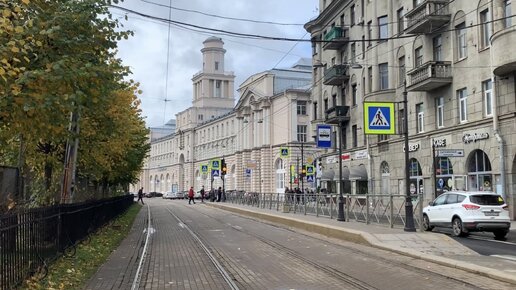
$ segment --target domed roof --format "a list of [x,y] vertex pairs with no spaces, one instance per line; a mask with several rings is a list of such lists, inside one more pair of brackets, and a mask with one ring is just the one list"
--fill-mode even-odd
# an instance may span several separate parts
[[208,38],[203,42],[203,44],[209,42],[223,42],[221,38],[213,36],[212,36]]

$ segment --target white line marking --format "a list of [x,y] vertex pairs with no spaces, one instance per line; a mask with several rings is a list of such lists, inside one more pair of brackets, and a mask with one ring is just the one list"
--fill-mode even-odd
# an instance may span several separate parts
[[134,290],[139,288],[140,281],[142,272],[142,266],[145,259],[146,254],[150,236],[155,230],[151,227],[150,207],[147,203],[148,213],[148,222],[147,229],[143,231],[145,232],[146,231],[147,233],[144,248],[142,252],[136,274],[132,284],[131,290]]
[[508,260],[516,262],[516,256],[506,255],[492,255],[490,256],[495,257]]

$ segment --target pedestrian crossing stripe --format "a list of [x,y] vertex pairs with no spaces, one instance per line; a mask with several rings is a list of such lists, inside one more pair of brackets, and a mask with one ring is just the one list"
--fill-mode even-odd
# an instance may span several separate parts
[[396,134],[395,129],[394,107],[394,103],[384,102],[364,102],[364,120],[365,134],[389,135]]

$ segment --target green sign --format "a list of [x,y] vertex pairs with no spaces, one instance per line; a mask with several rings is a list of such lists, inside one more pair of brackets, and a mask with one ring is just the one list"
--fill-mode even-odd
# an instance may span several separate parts
[[208,171],[208,165],[206,164],[204,164],[200,166],[202,174],[203,173],[207,173]]
[[221,167],[221,163],[220,159],[215,159],[210,161],[211,169],[214,170],[219,170]]
[[307,176],[314,175],[315,171],[315,169],[313,165],[306,165],[306,174]]
[[281,158],[285,158],[289,157],[290,153],[289,148],[287,148],[281,147],[280,150],[280,156]]

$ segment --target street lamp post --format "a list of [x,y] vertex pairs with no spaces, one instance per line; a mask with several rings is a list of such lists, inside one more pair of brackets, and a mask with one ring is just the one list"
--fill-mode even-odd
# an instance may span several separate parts
[[343,122],[339,120],[338,126],[339,130],[339,154],[338,158],[339,170],[339,195],[338,208],[338,212],[337,221],[345,221],[344,206],[344,200],[343,193],[344,189],[342,177],[342,154],[343,140],[342,128]]
[[406,220],[405,224],[404,231],[410,232],[414,232],[416,231],[414,223],[412,199],[411,196],[409,182],[410,184],[409,165],[409,154],[408,121],[408,104],[406,86],[406,81],[404,84],[403,98],[404,108],[404,121],[403,125],[404,129],[404,150],[405,172],[405,191],[406,195],[405,210]]

